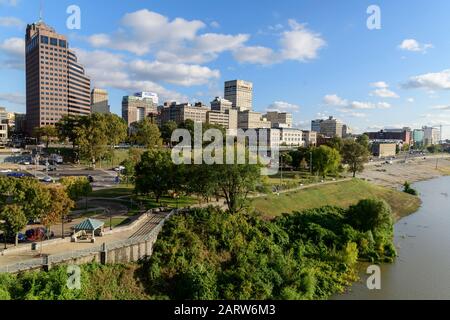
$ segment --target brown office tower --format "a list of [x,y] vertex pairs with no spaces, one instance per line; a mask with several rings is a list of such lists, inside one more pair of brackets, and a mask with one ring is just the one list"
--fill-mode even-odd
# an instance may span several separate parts
[[71,114],[86,115],[90,113],[90,79],[85,76],[83,67],[77,63],[76,55],[70,50],[66,37],[57,33],[54,29],[40,21],[27,26],[26,35],[26,97],[27,131],[30,135],[35,128],[55,124],[64,116]]

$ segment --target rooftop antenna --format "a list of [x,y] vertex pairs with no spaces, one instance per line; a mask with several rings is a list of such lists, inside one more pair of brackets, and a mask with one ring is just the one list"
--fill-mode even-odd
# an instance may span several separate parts
[[39,18],[39,22],[43,22],[43,1],[41,0],[40,3]]

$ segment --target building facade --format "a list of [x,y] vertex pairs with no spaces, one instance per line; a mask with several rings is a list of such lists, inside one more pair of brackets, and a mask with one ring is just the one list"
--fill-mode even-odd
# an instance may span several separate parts
[[423,127],[424,135],[424,145],[426,146],[439,144],[440,140],[440,130],[434,127]]
[[280,128],[280,144],[283,146],[304,146],[303,133],[302,131],[298,129],[288,128]]
[[110,113],[109,99],[107,91],[102,89],[94,88],[91,93],[91,112],[94,113],[101,113],[106,114]]
[[241,80],[234,80],[225,82],[225,93],[224,98],[232,103],[232,107],[237,109],[241,111],[253,110],[253,83]]
[[276,111],[272,112],[267,112],[267,114],[263,116],[270,122],[271,122],[271,126],[274,128],[292,128],[293,122],[293,115],[289,113],[283,112],[279,112]]
[[315,146],[317,145],[317,132],[313,131],[302,131],[303,139],[304,142],[306,147]]
[[232,102],[226,99],[220,98],[221,97],[216,97],[211,103],[211,111],[221,112],[225,112],[225,111],[230,109],[234,107],[233,106]]
[[315,119],[317,120],[312,120],[311,125],[311,131],[313,131],[319,133],[320,133],[321,128],[321,124],[323,121],[323,119]]
[[211,110],[200,103],[200,104],[193,105],[189,103],[180,104],[174,103],[164,106],[161,110],[160,119],[162,124],[167,123],[165,122],[173,121],[179,124],[183,123],[188,120],[199,123],[207,123],[207,113]]
[[144,99],[145,98],[151,99],[153,101],[154,105],[158,106],[159,104],[159,98],[158,94],[151,92],[138,92],[137,94],[136,92],[134,96]]
[[412,133],[410,129],[408,128],[405,128],[401,129],[392,129],[382,130],[378,132],[370,132],[365,134],[368,135],[370,140],[374,140],[378,141],[381,140],[396,141],[400,141],[404,143],[411,144],[412,140]]
[[372,145],[372,152],[375,157],[381,158],[392,157],[396,156],[397,144],[393,143],[375,143],[373,144]]
[[141,121],[148,117],[158,117],[158,110],[156,105],[154,104],[152,99],[148,98],[142,98],[134,96],[124,96],[122,102],[122,117],[130,127],[133,123]]
[[333,138],[334,137],[338,137],[342,138],[344,124],[340,121],[330,116],[327,120],[323,120],[320,124],[320,133],[327,137]]
[[413,142],[414,146],[418,147],[419,146],[423,146],[424,144],[424,135],[425,133],[423,129],[415,129],[413,132]]
[[30,135],[34,128],[55,124],[64,116],[71,114],[85,115],[90,113],[90,80],[84,73],[84,69],[77,61],[76,53],[69,50],[69,45],[65,36],[57,33],[54,29],[40,21],[27,26],[25,40],[26,84],[26,100],[27,130]]
[[238,127],[238,111],[235,109],[229,109],[222,112],[214,111],[212,110],[207,112],[207,123],[212,124],[220,125],[224,127],[226,129],[232,130],[236,130]]
[[243,111],[238,112],[238,128],[246,130],[249,129],[270,128],[271,128],[271,123],[264,118],[263,118],[261,113],[250,111],[252,110],[247,110]]

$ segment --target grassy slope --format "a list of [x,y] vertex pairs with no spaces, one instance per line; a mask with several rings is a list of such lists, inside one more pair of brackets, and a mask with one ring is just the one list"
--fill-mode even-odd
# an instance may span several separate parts
[[382,187],[360,180],[355,179],[351,181],[339,182],[335,184],[314,187],[291,193],[283,194],[279,196],[273,195],[255,199],[252,202],[255,209],[268,217],[272,217],[287,213],[329,205],[338,206],[346,208],[365,198],[375,197],[382,198],[390,204],[397,220],[414,212],[420,207],[421,202],[419,198],[407,194],[396,190]]

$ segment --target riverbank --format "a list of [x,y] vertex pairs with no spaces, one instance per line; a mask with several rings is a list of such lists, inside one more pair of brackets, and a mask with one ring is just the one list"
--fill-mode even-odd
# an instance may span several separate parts
[[360,200],[373,197],[383,199],[391,206],[396,221],[415,212],[419,209],[421,202],[419,198],[393,189],[384,187],[358,179],[353,179],[345,181],[316,186],[293,192],[286,193],[278,195],[269,195],[253,199],[252,204],[256,211],[260,212],[265,218],[272,218],[280,215],[284,213],[290,213],[329,205],[347,208]]
[[450,155],[439,155],[425,158],[418,158],[410,159],[405,163],[404,159],[396,161],[392,164],[385,164],[371,165],[367,166],[364,172],[359,175],[359,177],[378,185],[397,189],[403,185],[406,180],[411,183],[428,180],[443,176],[450,175]]

